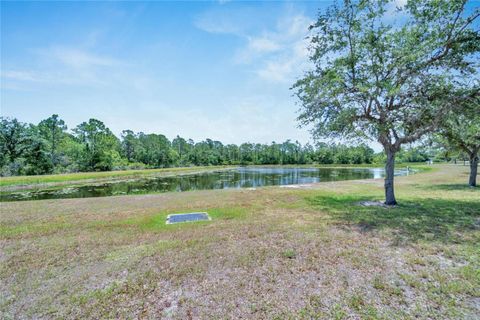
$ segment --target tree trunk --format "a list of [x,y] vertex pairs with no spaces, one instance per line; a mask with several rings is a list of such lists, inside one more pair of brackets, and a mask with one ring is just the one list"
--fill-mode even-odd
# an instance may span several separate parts
[[385,189],[385,200],[386,198],[385,204],[388,205],[396,205],[397,203],[395,198],[394,189],[394,178],[395,156],[395,152],[394,152],[390,150],[386,150],[387,158],[385,168],[385,181],[384,185]]
[[474,187],[476,186],[476,179],[478,166],[479,158],[478,154],[472,154],[470,157],[470,171],[469,182],[469,186]]

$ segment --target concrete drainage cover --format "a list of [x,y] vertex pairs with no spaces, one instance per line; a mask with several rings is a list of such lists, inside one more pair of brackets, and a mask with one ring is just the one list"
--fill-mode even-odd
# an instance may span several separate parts
[[171,214],[167,216],[166,224],[171,224],[187,222],[202,221],[206,221],[211,220],[207,212],[194,212],[192,213]]

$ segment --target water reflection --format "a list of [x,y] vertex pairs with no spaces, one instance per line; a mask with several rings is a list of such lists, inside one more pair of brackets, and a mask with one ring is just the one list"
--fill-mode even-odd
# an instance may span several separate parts
[[[53,189],[37,189],[28,191],[3,193],[0,196],[0,201],[37,200],[44,199],[78,198],[89,197],[100,197],[127,194],[136,194],[166,192],[179,192],[193,190],[242,188],[253,188],[265,186],[304,184],[329,181],[380,178],[384,176],[384,170],[377,168],[274,168],[240,167],[233,170],[209,172],[196,174],[167,177],[155,177],[90,185],[77,186]],[[407,175],[408,171],[397,171],[395,175]]]

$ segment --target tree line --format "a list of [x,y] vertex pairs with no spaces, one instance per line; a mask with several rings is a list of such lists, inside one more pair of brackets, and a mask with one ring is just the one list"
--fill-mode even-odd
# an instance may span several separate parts
[[[360,164],[383,163],[383,153],[376,154],[366,143],[353,146],[337,143],[303,144],[289,140],[281,143],[262,144],[258,143],[228,144],[209,139],[199,142],[177,136],[171,142],[165,135],[152,133],[134,132],[130,130],[124,130],[120,137],[115,136],[109,128],[100,120],[92,119],[82,123],[69,131],[63,120],[55,114],[35,125],[23,123],[16,119],[0,118],[0,172],[2,176],[17,175],[32,175],[88,171],[103,171],[129,169],[158,168],[186,166],[233,165],[328,164]],[[422,162],[433,156],[423,148],[405,148],[398,160],[408,162]]]
[[135,132],[125,129],[118,139],[102,121],[91,119],[68,131],[64,121],[55,114],[35,125],[23,123],[16,119],[0,118],[0,163],[2,175],[30,175],[85,171],[104,171],[124,169],[157,168],[184,166],[271,164],[301,164],[324,163],[354,164],[373,163],[375,151],[366,145],[348,146],[341,144],[328,144],[322,143],[314,146],[288,140],[282,143],[262,144],[258,143],[228,144],[209,139],[199,142],[177,136],[171,141],[162,134]]

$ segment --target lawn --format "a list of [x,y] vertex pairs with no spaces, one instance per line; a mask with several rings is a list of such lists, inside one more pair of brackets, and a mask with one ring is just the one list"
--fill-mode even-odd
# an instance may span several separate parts
[[[0,241],[0,306],[1,318],[129,318],[222,319],[227,318],[274,319],[475,319],[480,312],[480,190],[466,187],[468,168],[461,166],[439,165],[432,170],[396,179],[397,200],[401,203],[397,208],[369,207],[359,205],[359,201],[383,199],[383,180],[363,180],[319,183],[312,188],[291,188],[271,187],[255,189],[197,191],[148,195],[1,203]],[[188,211],[208,211],[213,221],[165,226],[166,215]]]

